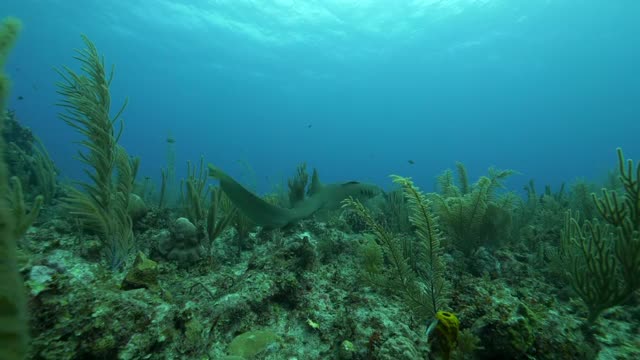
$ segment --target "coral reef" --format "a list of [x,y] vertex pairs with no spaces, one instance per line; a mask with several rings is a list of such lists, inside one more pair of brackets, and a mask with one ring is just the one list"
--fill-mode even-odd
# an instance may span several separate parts
[[[55,212],[38,224],[38,231],[26,231],[21,272],[25,274],[32,314],[32,358],[47,359],[90,357],[133,359],[144,357],[156,358],[263,359],[325,358],[346,359],[509,359],[520,358],[557,359],[636,358],[640,353],[636,345],[637,329],[633,325],[640,309],[629,300],[624,309],[614,307],[605,311],[592,323],[582,317],[589,313],[570,286],[572,279],[552,265],[561,256],[560,225],[555,220],[546,237],[533,241],[526,238],[536,233],[521,231],[519,241],[511,240],[494,247],[479,246],[471,262],[455,242],[440,241],[446,237],[435,230],[437,207],[430,207],[432,194],[422,194],[409,179],[397,177],[412,226],[409,233],[394,233],[377,217],[387,205],[379,202],[365,206],[355,200],[345,201],[349,207],[335,213],[326,223],[316,219],[303,220],[285,229],[267,230],[256,227],[247,236],[247,247],[237,248],[236,231],[231,227],[219,232],[215,242],[208,243],[207,229],[179,216],[185,211],[151,206],[135,227],[138,255],[123,273],[114,273],[86,253],[92,250],[90,236],[66,224],[64,214]],[[549,211],[561,214],[569,208],[573,194],[569,190],[566,201],[549,194],[532,197],[536,204],[525,226],[551,226],[542,220]],[[419,297],[422,307],[415,307],[410,297],[444,281],[446,289],[434,303],[429,296]],[[364,218],[364,226],[354,233],[345,212]],[[545,244],[540,254],[529,247],[537,241]],[[219,220],[231,209],[225,205],[217,208]],[[434,314],[433,310],[454,309],[455,315]],[[414,284],[399,281],[400,275],[412,280]],[[394,265],[393,256],[405,260]],[[516,206],[532,207],[525,201]]]
[[[105,267],[82,258],[75,245],[80,235],[49,222],[42,224],[37,234],[29,233],[32,255],[23,268],[31,295],[34,329],[33,357],[45,359],[70,358],[85,356],[132,359],[152,354],[152,358],[180,358],[241,359],[229,347],[238,335],[267,329],[278,341],[255,356],[262,359],[322,358],[380,359],[395,358],[411,359],[437,356],[439,350],[426,337],[427,323],[417,317],[391,292],[370,287],[361,277],[365,267],[362,248],[374,239],[366,235],[341,232],[310,220],[286,231],[262,231],[251,234],[253,245],[250,250],[243,250],[239,258],[228,248],[233,246],[233,231],[226,231],[213,246],[216,262],[212,264],[204,257],[182,262],[152,255],[146,261],[141,255],[126,274],[114,274]],[[557,295],[563,290],[548,282],[543,273],[531,267],[528,251],[524,248],[487,252],[479,277],[467,272],[460,254],[444,249],[442,261],[447,264],[446,278],[451,282],[449,307],[456,310],[462,332],[480,341],[475,346],[452,349],[451,358],[495,359],[497,354],[504,354],[502,358],[581,359],[595,358],[595,348],[582,333],[582,321],[575,315],[582,311],[580,303],[560,299]],[[621,312],[608,314],[606,323],[596,324],[610,336],[614,328],[618,340],[602,346],[602,350],[631,357],[634,352],[624,344],[633,341],[634,334],[623,329],[629,315]],[[144,244],[142,252],[153,254],[158,228],[136,236]],[[331,256],[322,256],[320,250],[331,248]],[[350,344],[347,354],[342,346],[345,341]],[[77,334],[72,337],[61,336],[68,333]]]
[[[35,136],[11,115],[11,126],[0,141],[3,156],[0,169],[0,359],[288,359],[388,360],[392,359],[640,359],[638,291],[640,275],[640,170],[618,150],[618,180],[599,197],[589,192],[598,185],[580,181],[555,191],[549,186],[539,195],[532,180],[526,188],[526,198],[505,189],[503,181],[515,171],[493,169],[472,184],[463,163],[439,176],[439,191],[424,194],[409,177],[392,176],[395,189],[384,195],[378,186],[355,182],[320,184],[316,170],[310,178],[302,164],[280,192],[260,197],[217,168],[189,165],[181,186],[174,184],[176,154],[170,155],[169,169],[163,172],[159,194],[148,182],[134,184],[138,166],[118,144],[118,115],[110,117],[109,79],[96,47],[85,37],[86,48],[79,53],[83,71],[60,70],[63,119],[83,135],[81,157],[90,179],[74,189],[56,182],[56,170]],[[20,26],[13,20],[0,27],[0,66]],[[0,104],[4,105],[9,82],[0,73]],[[23,166],[7,166],[4,159],[14,159]],[[220,181],[220,186],[209,185],[209,174]],[[27,329],[33,335],[28,349]],[[169,138],[171,154],[176,140]],[[594,218],[578,218],[577,212]],[[27,305],[32,319],[27,324]]]

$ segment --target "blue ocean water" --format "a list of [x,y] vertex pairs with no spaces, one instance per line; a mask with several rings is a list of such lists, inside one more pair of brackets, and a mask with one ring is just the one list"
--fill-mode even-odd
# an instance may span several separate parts
[[414,0],[410,1],[368,0],[180,0],[5,0],[0,3],[0,14],[21,17],[25,28],[6,69],[15,83],[10,108],[43,139],[64,178],[80,178],[83,172],[75,157],[79,136],[58,117],[55,67],[66,65],[77,69],[72,50],[83,47],[80,34],[87,34],[116,70],[112,91],[114,112],[127,96],[130,102],[124,116],[126,123],[122,143],[131,154],[142,157],[140,175],[158,179],[167,161],[167,136],[175,137],[179,177],[184,176],[186,160],[198,161],[201,155],[236,177],[243,174],[246,162],[253,170],[258,191],[266,191],[293,173],[297,164],[304,161],[318,169],[324,181],[367,180],[389,187],[389,173],[412,177],[424,190],[432,191],[435,176],[458,161],[465,162],[472,178],[484,174],[489,166],[514,169],[522,173],[510,180],[509,186],[518,189],[532,177],[539,186],[585,177],[600,180],[616,165],[615,147],[621,146],[628,157],[639,159],[640,151],[640,2],[632,0]]

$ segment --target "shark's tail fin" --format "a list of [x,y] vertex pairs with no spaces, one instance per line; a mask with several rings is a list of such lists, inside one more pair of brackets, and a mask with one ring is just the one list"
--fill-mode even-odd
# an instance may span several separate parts
[[246,216],[256,224],[270,228],[280,228],[285,226],[297,219],[296,214],[289,210],[278,207],[268,203],[245,188],[239,183],[220,169],[211,164],[208,164],[209,176],[220,181],[221,188],[236,207]]
[[226,175],[222,170],[218,168],[211,164],[208,164],[209,176],[216,179],[220,179]]

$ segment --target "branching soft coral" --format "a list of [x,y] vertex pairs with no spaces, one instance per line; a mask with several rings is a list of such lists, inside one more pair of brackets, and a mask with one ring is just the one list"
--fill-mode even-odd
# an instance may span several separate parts
[[[16,243],[21,227],[8,201],[11,191],[9,184],[9,176],[4,157],[5,149],[4,139],[0,135],[0,359],[15,360],[26,358],[28,346],[28,330],[27,309],[22,278],[18,270],[16,256]],[[4,107],[9,94],[9,83],[8,79],[2,70],[9,52],[17,38],[21,26],[19,21],[15,19],[6,19],[0,25],[0,132],[4,124]]]
[[[407,242],[391,234],[383,225],[376,221],[368,210],[359,201],[349,198],[343,201],[343,206],[353,209],[367,224],[375,237],[375,241],[369,243],[364,250],[365,260],[365,277],[368,282],[376,286],[390,289],[398,294],[417,316],[427,319],[433,319],[438,311],[442,309],[446,304],[449,285],[444,276],[445,268],[441,258],[442,252],[440,245],[442,236],[435,218],[430,208],[430,202],[420,190],[410,179],[397,176],[393,176],[394,182],[401,186],[409,208],[409,220],[415,229],[418,242],[411,250],[411,256],[415,257],[415,262],[410,261],[406,256],[407,250]],[[385,258],[388,266],[384,265]]]
[[512,170],[498,170],[490,167],[488,176],[481,176],[475,184],[469,184],[465,168],[462,163],[456,163],[459,176],[459,185],[455,184],[452,172],[448,169],[437,179],[442,193],[434,195],[435,204],[445,231],[457,247],[468,255],[479,246],[500,234],[510,227],[511,218],[509,201],[497,201],[496,196],[496,190],[503,186],[502,181],[516,172]]
[[[113,68],[107,77],[103,59],[92,42],[87,37],[83,37],[86,48],[78,51],[77,59],[82,63],[80,75],[66,67],[58,72],[64,81],[58,83],[59,92],[64,98],[59,105],[65,110],[60,116],[65,122],[86,138],[79,143],[85,148],[85,152],[79,152],[79,158],[89,168],[84,170],[92,182],[78,182],[79,189],[72,189],[67,201],[68,208],[71,214],[78,216],[85,224],[98,232],[105,246],[105,253],[112,269],[119,269],[134,248],[132,221],[127,211],[130,194],[132,190],[136,165],[132,163],[126,151],[117,143],[123,129],[120,117],[126,106],[126,101],[114,117],[110,117],[111,101],[109,88],[113,75]],[[116,122],[121,125],[116,134]]]
[[572,287],[588,307],[587,326],[592,325],[603,311],[611,307],[622,304],[630,298],[636,290],[640,289],[640,165],[635,170],[633,161],[629,159],[626,163],[621,149],[617,149],[619,164],[620,178],[624,187],[624,198],[620,199],[616,191],[603,189],[601,199],[592,193],[592,198],[599,212],[608,224],[603,224],[596,220],[586,221],[581,225],[568,211],[562,236],[562,255],[570,261],[571,265],[570,271]]

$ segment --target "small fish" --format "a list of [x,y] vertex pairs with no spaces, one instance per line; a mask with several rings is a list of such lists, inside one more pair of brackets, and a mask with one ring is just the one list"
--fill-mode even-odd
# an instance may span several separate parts
[[412,160],[408,160],[408,162],[410,165],[414,165],[416,163]]
[[166,142],[170,144],[173,144],[177,141],[172,137],[168,137],[166,140]]
[[308,124],[307,126],[308,128],[312,128],[313,125],[312,124]]
[[22,100],[25,98],[23,96],[19,96],[18,95],[17,100]]

